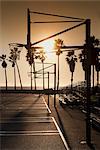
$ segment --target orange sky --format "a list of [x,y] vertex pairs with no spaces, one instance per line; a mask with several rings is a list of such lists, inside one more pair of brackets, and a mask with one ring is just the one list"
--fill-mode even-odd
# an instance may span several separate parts
[[[25,44],[26,42],[27,28],[27,8],[31,9],[30,10],[42,12],[57,14],[61,15],[77,17],[86,19],[89,18],[91,19],[91,35],[95,35],[97,37],[96,38],[100,39],[100,2],[93,1],[89,2],[79,2],[73,1],[75,2],[69,1],[71,2],[65,1],[59,1],[51,2],[53,1],[45,2],[41,1],[33,2],[28,1],[16,2],[5,1],[1,3],[1,12],[0,35],[0,55],[5,54],[7,54],[7,58],[9,55],[9,49],[8,44],[11,43],[16,42]],[[31,41],[32,43],[46,37],[63,30],[75,24],[64,23],[62,24],[32,24],[31,27]],[[59,38],[63,40],[65,45],[80,45],[84,44],[85,38],[85,28],[86,27],[82,26],[78,28],[71,31],[67,33],[65,33],[54,38],[52,40]],[[30,71],[29,66],[27,62],[25,57],[27,52],[25,48],[24,47],[21,53],[21,58],[18,62],[20,68],[23,84],[24,85],[30,85],[30,79],[28,76],[28,72]],[[60,85],[69,85],[70,83],[70,74],[68,65],[65,60],[66,54],[67,53],[63,53],[60,57]],[[76,82],[84,80],[84,73],[82,70],[81,64],[78,62],[76,66],[76,67],[74,75],[74,81],[76,84]],[[66,19],[61,19],[53,17],[46,17],[39,15],[33,14],[35,15],[31,15],[31,20],[33,21],[64,20]],[[13,85],[13,69],[11,68],[11,64],[8,62],[7,72],[8,76],[8,85]],[[47,56],[46,62],[50,62],[57,63],[57,57],[55,54],[51,54],[49,57]],[[4,75],[4,71],[0,64],[0,77],[0,85],[5,85]],[[42,85],[42,80],[38,79],[37,81],[38,85]],[[53,79],[51,75],[50,80],[51,86],[52,84]],[[41,67],[38,65],[36,66],[37,70]],[[19,85],[19,81],[17,76],[17,85]],[[42,46],[42,43],[39,45]],[[96,75],[95,78],[96,80]]]

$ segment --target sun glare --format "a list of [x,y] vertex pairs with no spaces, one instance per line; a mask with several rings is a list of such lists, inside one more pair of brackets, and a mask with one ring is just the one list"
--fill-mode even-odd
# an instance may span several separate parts
[[50,39],[52,40],[48,40],[44,42],[41,44],[44,49],[44,50],[47,54],[48,56],[52,54],[51,53],[54,48],[54,40]]

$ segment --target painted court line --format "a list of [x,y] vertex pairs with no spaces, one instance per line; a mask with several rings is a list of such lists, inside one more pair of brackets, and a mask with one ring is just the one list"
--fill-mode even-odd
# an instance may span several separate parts
[[51,111],[48,106],[46,102],[44,97],[42,95],[42,98],[48,111],[51,115]]
[[[27,117],[23,116],[23,119],[52,119],[52,117],[48,116],[35,117],[30,116],[30,117],[25,116]],[[3,118],[3,120],[9,120],[7,118]],[[18,117],[16,118],[20,118],[22,117]]]
[[[48,113],[48,110],[46,109],[44,110],[37,111],[37,110],[26,110],[26,109],[22,109],[22,110],[21,109],[11,110],[9,112],[6,108],[5,113],[9,114],[9,113],[15,113],[15,112],[20,113],[20,112],[25,111],[25,114],[32,115],[34,114],[34,115],[43,115]],[[26,111],[25,110],[26,110]]]
[[[16,105],[15,107],[6,107],[3,109],[12,110],[24,109],[28,109],[27,108],[26,106],[17,107],[16,109]],[[41,110],[45,110],[47,108],[45,107],[38,107],[34,106],[36,107],[31,107],[31,109],[38,110],[38,109]]]
[[14,134],[1,134],[0,132],[0,136],[46,136],[59,135],[59,133],[30,133],[22,134],[24,133]]
[[30,130],[25,131],[23,130],[20,130],[16,131],[0,131],[0,133],[13,133],[11,134],[15,133],[19,133],[17,134],[22,133],[58,133],[58,130],[36,130],[38,131],[34,130],[36,131]]
[[11,120],[11,122],[2,122],[1,125],[3,123],[4,124],[17,123],[50,123],[54,121],[50,120],[22,120],[24,121],[18,120]]
[[45,131],[0,131],[0,136],[13,136],[24,135],[25,136],[30,135],[34,136],[39,135],[41,136],[46,135],[59,135],[59,134],[58,130],[49,130]]
[[70,149],[62,133],[55,119],[54,118],[53,116],[52,118],[57,129],[64,144],[66,148],[66,150],[70,150]]
[[6,124],[11,123],[15,123],[13,122],[18,123],[25,122],[23,123],[27,122],[25,123],[31,122],[29,123],[33,122],[32,123],[34,122],[39,123],[37,122],[42,123],[52,123],[53,122],[52,117],[23,117],[23,119],[21,122],[20,118],[22,117],[18,117],[16,118],[12,118],[10,122],[8,118],[3,118],[1,119],[1,123]]

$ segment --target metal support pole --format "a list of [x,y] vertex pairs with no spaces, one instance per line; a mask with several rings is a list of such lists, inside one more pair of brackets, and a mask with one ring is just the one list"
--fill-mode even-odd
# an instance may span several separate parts
[[87,87],[86,91],[87,99],[87,106],[86,121],[86,141],[89,146],[91,145],[91,122],[90,118],[91,120],[90,116],[91,110],[90,104],[91,106],[90,95],[91,81],[91,60],[90,62],[91,58],[91,47],[90,43],[91,45],[90,40],[90,19],[87,19],[86,22],[86,42],[87,50],[86,55],[87,53],[87,60],[86,58],[87,62],[86,75],[86,81]]
[[[30,32],[31,34],[30,23],[30,12],[28,8],[27,11],[27,46],[28,52],[30,55],[31,57],[31,35]],[[32,89],[32,61],[31,64],[30,68],[31,66],[31,91]]]
[[[56,87],[56,64],[54,64],[54,91],[55,93]],[[56,94],[54,93],[54,107],[56,107]]]
[[[48,73],[48,91],[49,89],[49,71]],[[48,107],[49,105],[49,93],[48,95]]]
[[31,40],[30,27],[30,12],[28,8],[27,11],[27,47],[29,51],[30,49],[31,45],[31,41],[30,38]]

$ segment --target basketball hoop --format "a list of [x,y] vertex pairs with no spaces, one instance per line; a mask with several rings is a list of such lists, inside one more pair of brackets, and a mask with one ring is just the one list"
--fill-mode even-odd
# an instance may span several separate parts
[[10,42],[9,47],[13,49],[14,47],[17,48],[23,48],[24,44],[18,43],[11,43]]

